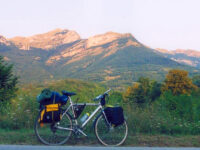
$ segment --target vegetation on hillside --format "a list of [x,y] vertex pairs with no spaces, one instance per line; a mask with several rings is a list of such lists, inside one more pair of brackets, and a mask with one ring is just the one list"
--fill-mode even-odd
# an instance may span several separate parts
[[17,85],[17,80],[18,78],[14,75],[13,74],[13,66],[12,64],[8,64],[2,59],[4,58],[0,56],[0,113],[5,106],[7,109],[7,105],[10,103],[11,99],[15,97],[16,96],[15,93],[17,90],[16,83]]
[[[174,88],[165,88],[168,82],[160,83],[157,82],[145,77],[141,77],[133,86],[128,87],[126,91],[122,92],[118,91],[112,91],[110,94],[109,104],[118,105],[123,106],[126,120],[127,118],[129,129],[129,135],[135,135],[136,133],[149,134],[165,134],[169,135],[180,134],[191,134],[195,135],[200,133],[200,103],[199,99],[200,95],[200,89],[196,87],[194,90],[195,85],[190,82],[191,86],[184,86],[189,92],[180,92],[177,94],[173,93]],[[64,90],[75,92],[79,95],[72,97],[74,101],[79,98],[79,102],[92,102],[92,98],[104,92],[107,88],[105,85],[101,84],[87,82],[71,79],[64,80],[59,80],[42,84],[28,84],[20,87],[17,93],[17,97],[12,99],[8,109],[4,109],[1,113],[0,120],[0,128],[7,129],[33,129],[34,121],[38,113],[38,107],[39,105],[36,100],[36,96],[40,93],[42,89],[47,88],[60,92]],[[166,82],[173,71],[176,78],[184,78],[183,75],[188,73],[183,70],[173,70],[168,73],[165,80]],[[180,87],[183,91],[182,82],[177,82],[180,80],[177,80],[176,87]],[[188,81],[192,80],[186,75],[185,77]],[[87,111],[91,111],[93,109],[87,109]]]
[[[145,97],[149,97],[148,100],[152,100],[151,99],[149,94],[140,94],[145,93],[146,89],[150,89],[149,84],[145,84],[139,80],[136,84],[128,88],[124,95],[129,100],[123,99],[128,103],[129,103],[128,107],[129,117],[131,120],[130,125],[134,128],[134,132],[150,133],[169,134],[200,134],[200,116],[199,118],[200,110],[200,99],[199,101],[200,94],[200,90],[193,83],[192,85],[191,79],[187,76],[187,72],[183,70],[171,70],[167,75],[164,83],[160,86],[160,90],[156,90],[157,97],[151,104],[147,101],[143,100],[142,103],[136,100],[145,99]],[[145,79],[146,83],[155,82],[153,81],[148,81],[148,79]],[[174,82],[170,82],[169,87],[168,84],[170,79]],[[183,78],[186,82],[181,82]],[[172,74],[175,77],[171,78]],[[147,88],[142,88],[143,85]],[[174,78],[177,80],[173,80]],[[187,83],[187,85],[184,84]]]
[[51,88],[49,89],[59,92],[60,94],[62,90],[65,90],[78,93],[77,94],[77,95],[71,98],[75,101],[79,98],[78,102],[92,102],[92,99],[102,93],[106,90],[105,86],[99,84],[86,82],[72,79],[67,79],[65,80],[59,80],[52,82],[41,84],[29,84],[25,85],[18,90],[16,98],[12,99],[9,109],[4,109],[3,113],[4,114],[0,116],[0,128],[8,128],[12,129],[29,128],[33,128],[34,121],[37,116],[39,112],[39,104],[36,100],[37,95],[45,88]]
[[193,77],[192,80],[193,84],[200,88],[200,75],[197,75]]

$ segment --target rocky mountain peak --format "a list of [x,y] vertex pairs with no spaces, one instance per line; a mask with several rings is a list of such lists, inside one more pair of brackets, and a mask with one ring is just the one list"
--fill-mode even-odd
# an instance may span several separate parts
[[195,67],[199,67],[200,65],[200,59],[199,61],[200,56],[200,52],[196,50],[186,49],[182,49],[170,50],[157,48],[156,51],[157,51],[163,54],[164,56],[169,58],[174,61],[187,65]]
[[166,49],[160,48],[156,48],[155,50],[161,53],[169,54],[173,54],[173,51],[168,50]]
[[9,46],[10,44],[10,43],[5,37],[0,35],[0,45],[4,45]]
[[134,37],[130,34],[129,33],[123,34],[112,32],[106,32],[108,33],[93,36],[93,37],[88,38],[87,43],[87,48],[93,47],[96,46],[103,45],[107,43],[109,43],[118,39],[126,38],[130,38],[132,40],[136,41]]
[[184,54],[188,56],[195,57],[200,57],[200,52],[196,50],[188,49],[181,49],[171,50],[171,51],[166,49],[156,48],[158,49],[154,49],[162,53],[167,54],[175,55],[176,54]]
[[195,57],[200,57],[200,52],[196,50],[189,49],[183,50],[185,49],[177,49],[173,52],[175,53],[179,53],[184,54],[188,56]]
[[65,29],[57,29],[50,31],[46,33],[34,35],[29,37],[16,37],[9,39],[12,43],[13,43],[20,49],[24,50],[28,50],[32,47],[35,48],[39,48],[47,50],[54,48],[60,45],[71,43],[80,39],[80,37],[78,33],[77,32]]

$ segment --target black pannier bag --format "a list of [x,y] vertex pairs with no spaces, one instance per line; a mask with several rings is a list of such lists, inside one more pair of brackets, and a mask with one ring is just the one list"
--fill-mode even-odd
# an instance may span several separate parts
[[84,105],[74,105],[74,106],[75,119],[77,119],[80,115],[84,109],[86,105],[87,104],[82,104]]
[[61,104],[48,104],[50,105],[46,105],[44,109],[41,110],[40,117],[40,123],[52,123],[60,121],[61,115],[60,107],[59,105]]
[[115,126],[115,127],[120,125],[124,123],[124,119],[123,108],[121,107],[106,107],[104,110],[105,113],[109,123],[110,123]]

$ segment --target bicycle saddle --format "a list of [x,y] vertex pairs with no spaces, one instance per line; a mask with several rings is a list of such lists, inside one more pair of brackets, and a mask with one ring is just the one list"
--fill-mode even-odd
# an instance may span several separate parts
[[73,92],[69,92],[64,90],[62,92],[63,95],[70,96],[76,95],[77,94]]

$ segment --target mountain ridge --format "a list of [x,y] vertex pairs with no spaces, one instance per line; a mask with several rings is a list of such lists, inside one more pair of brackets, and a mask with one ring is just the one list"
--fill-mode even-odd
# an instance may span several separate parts
[[10,41],[16,46],[20,49],[23,50],[30,50],[31,46],[33,48],[38,48],[46,50],[48,50],[60,45],[65,44],[67,44],[75,41],[80,39],[80,38],[79,34],[74,31],[72,31],[65,29],[64,30],[60,29],[56,29],[42,34],[38,34],[31,36],[27,37],[23,37],[19,36],[8,39]]
[[[77,32],[72,30],[64,29],[57,28],[57,29],[47,32],[30,36],[17,36],[10,38],[6,38],[2,36],[0,36],[0,40],[1,38],[1,37],[8,42],[10,42],[14,44],[17,47],[22,50],[27,50],[29,50],[31,46],[33,48],[48,49],[52,49],[59,45],[68,44],[79,40],[83,40]],[[121,34],[116,32],[115,32],[110,31],[103,34],[99,34],[94,36],[89,37],[86,44],[87,48],[105,44],[121,38],[131,38],[137,42],[138,43],[139,43],[132,34],[128,33]],[[56,40],[56,37],[52,37],[56,35],[56,36],[61,39],[57,42],[61,42],[53,45],[55,46],[49,46],[43,47],[32,44],[31,43],[35,41],[33,40],[38,40],[34,43],[38,42],[46,44],[44,40],[43,42],[44,38],[48,43],[53,42],[50,40]],[[59,35],[62,34],[64,35],[64,38]],[[28,43],[29,47],[28,49],[26,47],[26,46]],[[65,39],[64,39],[66,36],[66,42]],[[69,40],[69,37],[70,37],[71,40]],[[69,36],[67,34],[71,34]],[[1,39],[0,42],[1,44]]]
[[[34,35],[28,38],[30,43],[30,39],[35,40],[28,49],[23,43],[23,38],[20,46],[20,40],[16,44],[11,41],[11,45],[0,45],[0,52],[4,57],[5,60],[14,64],[15,64],[15,71],[18,76],[21,76],[21,82],[31,82],[35,81],[42,82],[46,80],[51,80],[65,78],[75,78],[101,82],[105,82],[113,86],[118,86],[122,84],[131,84],[141,76],[145,76],[160,81],[164,79],[166,74],[170,69],[177,68],[188,70],[192,74],[198,72],[196,68],[183,65],[169,58],[157,51],[148,47],[141,43],[132,35],[128,33],[122,34],[113,32],[109,32],[93,36],[87,39],[83,39],[74,31],[59,29],[42,34]],[[43,44],[40,42],[46,39]]]
[[166,57],[171,59],[172,60],[176,61],[180,63],[195,67],[200,68],[200,52],[196,50],[188,49],[179,49],[168,51],[170,50],[165,49],[157,48],[159,49],[154,49]]

